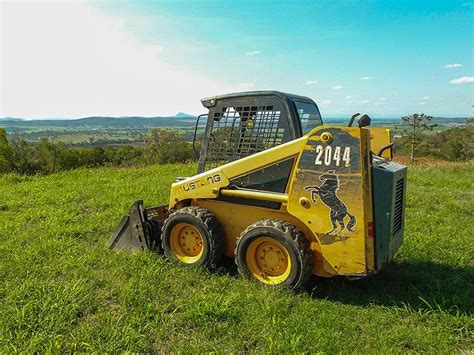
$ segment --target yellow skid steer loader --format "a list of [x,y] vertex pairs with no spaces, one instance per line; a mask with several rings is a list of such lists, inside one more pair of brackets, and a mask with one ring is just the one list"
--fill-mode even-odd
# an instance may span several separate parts
[[215,269],[224,256],[234,257],[240,274],[270,285],[282,285],[292,288],[303,286],[312,274],[325,277],[340,275],[358,277],[374,274],[391,261],[402,242],[403,236],[406,181],[407,168],[392,161],[390,130],[382,128],[368,128],[371,119],[366,115],[354,114],[347,126],[324,126],[317,105],[310,98],[273,91],[257,91],[205,98],[201,101],[209,114],[199,116],[196,123],[195,138],[200,119],[207,119],[200,150],[197,175],[178,179],[171,187],[168,205],[144,208],[142,201],[135,202],[129,214],[125,216],[109,242],[110,247],[131,251],[145,248],[159,251],[183,264]]

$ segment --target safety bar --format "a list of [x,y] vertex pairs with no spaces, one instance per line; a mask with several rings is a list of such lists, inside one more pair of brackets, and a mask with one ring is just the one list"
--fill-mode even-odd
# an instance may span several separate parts
[[192,147],[193,147],[194,152],[198,155],[201,153],[196,149],[195,145],[196,141],[197,130],[199,122],[201,117],[206,116],[208,116],[207,112],[206,114],[202,114],[197,117],[195,128],[194,134]]

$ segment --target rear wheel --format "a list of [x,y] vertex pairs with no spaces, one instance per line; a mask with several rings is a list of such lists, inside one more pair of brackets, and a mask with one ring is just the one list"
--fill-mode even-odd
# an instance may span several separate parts
[[264,284],[271,285],[282,285],[293,289],[301,287],[308,281],[311,275],[312,267],[312,259],[308,242],[300,231],[294,226],[287,222],[273,219],[259,221],[250,226],[242,233],[235,250],[235,260],[240,274],[246,277],[252,278]]
[[214,215],[202,208],[196,207],[186,207],[173,212],[163,224],[162,241],[162,247],[166,256],[173,258],[184,264],[198,266],[209,269],[214,269],[220,261],[224,253],[224,240],[218,223]]

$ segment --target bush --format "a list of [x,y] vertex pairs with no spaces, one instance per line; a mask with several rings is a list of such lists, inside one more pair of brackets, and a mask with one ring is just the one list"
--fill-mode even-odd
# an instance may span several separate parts
[[0,173],[4,172],[8,172],[13,170],[14,166],[12,161],[13,153],[12,149],[9,143],[7,138],[6,131],[2,128],[0,128]]

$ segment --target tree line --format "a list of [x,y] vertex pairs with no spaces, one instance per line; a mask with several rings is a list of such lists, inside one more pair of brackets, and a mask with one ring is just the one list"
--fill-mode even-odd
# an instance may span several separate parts
[[466,121],[467,126],[447,129],[432,134],[428,133],[434,129],[437,125],[432,123],[432,117],[423,113],[417,113],[401,118],[403,130],[403,136],[395,139],[394,146],[394,154],[400,156],[409,155],[412,163],[415,161],[416,157],[423,156],[432,157],[452,161],[467,161],[474,158],[474,120],[471,118]]
[[[50,173],[82,167],[93,167],[109,165],[118,166],[125,166],[189,162],[197,159],[197,155],[182,132],[160,128],[151,128],[145,136],[144,146],[122,145],[112,145],[81,147],[72,147],[60,141],[52,141],[47,138],[42,138],[38,144],[31,144],[16,135],[7,136],[6,131],[0,127],[0,173],[11,172],[16,172],[24,174]],[[413,162],[417,156],[426,156],[455,161],[466,161],[474,158],[474,121],[470,119],[465,127],[453,128],[430,134],[428,131],[432,130],[431,117],[424,114],[414,114],[402,118],[402,125],[405,129],[403,135],[395,140],[394,149],[395,155],[410,155]]]
[[40,173],[47,174],[82,167],[93,167],[110,165],[117,166],[125,166],[172,163],[182,163],[195,160],[196,156],[190,144],[184,140],[183,135],[176,131],[157,128],[152,128],[145,137],[145,146],[122,145],[116,146],[111,145],[87,147],[72,147],[60,141],[55,142],[43,137],[38,144],[31,144],[18,136],[7,136],[6,131],[0,127],[0,173],[11,172],[16,172],[24,174],[35,174]]

